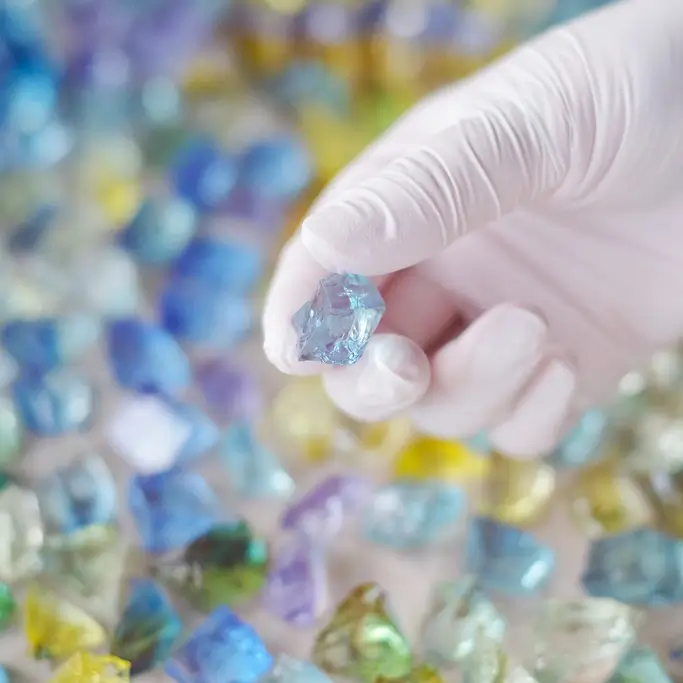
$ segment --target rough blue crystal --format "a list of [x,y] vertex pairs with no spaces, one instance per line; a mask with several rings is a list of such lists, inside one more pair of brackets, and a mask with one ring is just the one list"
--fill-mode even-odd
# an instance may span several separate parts
[[117,494],[115,482],[103,459],[93,454],[78,459],[67,466],[56,470],[43,481],[38,490],[41,510],[47,531],[63,534],[68,534],[92,525],[109,525],[115,523],[117,510]]
[[223,517],[218,500],[206,481],[198,474],[175,468],[165,472],[148,476],[135,476],[130,479],[128,493],[128,503],[144,546],[149,552],[160,553],[184,547],[208,530]]
[[237,422],[232,424],[225,436],[221,449],[221,456],[228,470],[233,489],[241,496],[248,498],[287,498],[294,492],[294,481],[280,464],[274,454],[262,445],[254,433],[252,426],[245,422]]
[[172,395],[184,390],[190,384],[191,370],[188,357],[172,336],[165,330],[155,325],[136,318],[126,318],[110,322],[107,330],[108,352],[110,366],[117,381],[122,386],[141,393],[153,393]]
[[465,572],[476,575],[479,583],[483,588],[513,596],[521,596],[533,594],[545,585],[555,567],[556,558],[552,549],[540,543],[528,532],[485,517],[475,517],[470,523],[468,532],[465,565]]
[[582,581],[585,590],[590,596],[611,598],[629,604],[648,606],[660,606],[681,603],[683,599],[683,542],[653,529],[639,529],[599,539],[592,543]]
[[228,607],[222,606],[214,610],[181,647],[165,667],[165,673],[179,683],[254,683],[270,670],[274,660],[253,627],[240,620]]
[[371,541],[400,550],[415,549],[438,541],[460,518],[465,506],[465,495],[460,489],[441,482],[427,481],[399,480],[377,490],[365,514],[364,529],[365,536]]
[[209,141],[195,141],[185,147],[172,165],[171,180],[176,193],[195,207],[198,211],[207,212],[217,209],[226,200],[237,182],[238,170],[236,161]]
[[302,660],[295,659],[286,655],[279,655],[276,660],[272,669],[265,677],[261,679],[261,683],[332,683],[331,679],[313,664]]
[[181,254],[195,234],[197,223],[195,211],[189,203],[176,198],[151,199],[144,202],[133,219],[120,235],[120,244],[139,262],[146,265],[161,265],[169,263]]
[[183,340],[222,349],[230,348],[245,339],[252,327],[253,319],[253,312],[251,304],[245,297],[215,287],[203,281],[191,278],[171,277],[168,281],[161,299],[160,312],[162,323],[167,330],[176,337]]
[[263,255],[256,247],[231,241],[208,237],[202,237],[192,241],[175,264],[174,273],[182,278],[189,278],[203,282],[209,286],[239,294],[247,293],[254,288],[262,274],[263,266]]
[[190,435],[176,456],[176,464],[184,464],[195,460],[207,453],[219,443],[221,436],[219,429],[212,419],[197,407],[191,404],[176,402],[169,402],[170,406],[176,414],[190,426]]
[[168,659],[183,630],[181,619],[163,590],[156,582],[150,579],[136,579],[131,582],[131,590],[125,609],[115,630],[110,648],[110,653],[131,663],[131,674],[135,675],[150,670]]
[[656,654],[648,648],[641,646],[636,646],[630,650],[621,662],[615,672],[606,683],[673,683],[671,679],[665,670]]
[[608,423],[606,415],[597,409],[585,413],[574,428],[565,438],[548,458],[548,462],[556,467],[573,468],[578,468],[600,457],[602,453],[601,449]]
[[94,406],[94,389],[88,380],[78,373],[68,368],[61,368],[45,374],[26,372],[20,375],[13,385],[13,399],[27,429],[36,434],[44,436],[53,436],[84,428],[90,420]]
[[21,367],[34,371],[45,372],[61,366],[74,360],[96,341],[101,327],[94,318],[84,315],[71,315],[60,318],[20,319],[11,321],[4,325],[1,335],[4,348]]
[[9,671],[4,665],[0,665],[0,683],[11,683],[12,678]]
[[360,359],[366,346],[377,327],[385,310],[385,304],[375,285],[367,277],[351,274],[332,274],[321,280],[312,300],[304,305],[295,315],[292,322],[298,334],[298,356],[301,361],[316,361],[333,365],[352,365]]

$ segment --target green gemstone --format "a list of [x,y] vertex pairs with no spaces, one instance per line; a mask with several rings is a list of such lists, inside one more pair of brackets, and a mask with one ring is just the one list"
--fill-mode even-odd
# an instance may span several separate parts
[[16,609],[16,602],[10,588],[7,584],[0,583],[0,630],[4,630],[13,622]]
[[21,452],[23,441],[23,431],[22,424],[11,401],[4,399],[0,399],[0,468],[5,468],[10,466],[15,463]]

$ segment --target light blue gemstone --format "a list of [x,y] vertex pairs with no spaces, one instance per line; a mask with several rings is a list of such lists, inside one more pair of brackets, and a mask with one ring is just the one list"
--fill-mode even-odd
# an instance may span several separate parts
[[42,515],[47,530],[60,534],[68,534],[92,525],[111,525],[116,521],[117,505],[117,494],[115,482],[103,459],[96,455],[89,455],[75,461],[66,467],[56,470],[43,481],[38,491]]
[[624,657],[616,671],[606,683],[673,683],[671,679],[665,670],[656,654],[648,648],[640,646],[636,646]]
[[206,532],[216,523],[223,520],[225,516],[214,493],[204,479],[198,474],[176,468],[165,472],[146,476],[138,475],[131,478],[128,491],[128,504],[135,521],[138,532],[147,551],[155,553],[161,553],[182,548]]
[[115,630],[110,648],[110,653],[131,663],[131,674],[136,675],[149,670],[166,661],[169,657],[183,630],[181,619],[163,590],[156,582],[150,579],[134,579],[131,583],[131,590],[125,609]]
[[591,410],[583,415],[575,427],[548,458],[548,462],[556,467],[571,468],[581,467],[594,460],[598,459],[602,454],[601,447],[603,443],[608,423],[606,415],[598,410]]
[[251,626],[244,622],[225,606],[220,606],[205,619],[165,666],[165,673],[179,683],[255,683],[271,669],[273,659],[259,636]]
[[245,339],[252,328],[254,316],[251,303],[247,298],[213,286],[201,280],[187,278],[171,277],[161,298],[160,311],[161,319],[165,328],[178,339],[215,348],[226,349],[234,346]]
[[555,568],[556,559],[553,550],[539,542],[528,532],[485,517],[475,517],[470,523],[467,540],[465,571],[476,575],[479,583],[483,588],[511,596],[522,596],[534,594],[546,584]]
[[61,318],[46,318],[13,320],[2,327],[2,343],[5,349],[21,367],[38,372],[48,371],[73,361],[97,340],[101,329],[97,319],[86,315],[72,315]]
[[176,456],[176,464],[184,464],[194,461],[211,451],[220,441],[221,433],[216,424],[203,412],[195,405],[177,402],[169,402],[169,405],[176,415],[190,427],[190,434]]
[[12,678],[8,669],[4,665],[0,665],[0,683],[11,683]]
[[294,491],[294,481],[280,464],[274,454],[260,444],[250,424],[241,421],[234,423],[227,432],[221,448],[221,456],[228,470],[233,488],[241,496],[248,498],[289,498]]
[[650,606],[663,606],[683,602],[683,542],[653,529],[639,529],[599,539],[592,543],[582,579],[584,589],[590,596],[611,598],[627,604]]
[[279,655],[276,660],[272,670],[261,679],[260,683],[333,683],[330,678],[313,664],[303,660],[299,660],[286,655]]
[[304,305],[295,315],[292,322],[298,335],[298,356],[300,361],[316,361],[332,365],[352,365],[360,359],[366,346],[384,314],[385,304],[375,285],[367,277],[351,274],[332,274],[321,280],[312,300]]
[[163,265],[169,263],[181,254],[195,234],[197,225],[196,213],[190,204],[176,197],[166,199],[152,199],[145,201],[134,218],[120,235],[120,243],[138,262],[147,265]]
[[188,357],[173,337],[165,330],[155,325],[136,318],[126,318],[113,321],[108,327],[107,334],[109,363],[114,376],[120,385],[137,392],[167,395],[173,395],[187,388],[191,379],[191,370]]
[[484,455],[490,454],[492,447],[488,434],[482,432],[464,442],[474,452]]
[[13,384],[13,398],[18,411],[27,429],[36,434],[44,436],[53,436],[81,429],[87,426],[94,410],[94,389],[88,380],[80,374],[68,368],[61,368],[46,374],[24,373]]
[[440,482],[427,482],[407,480],[401,480],[382,487],[377,491],[366,513],[364,524],[364,532],[366,537],[373,542],[400,550],[416,549],[436,542],[449,530],[453,530],[465,508],[465,495],[460,489]]

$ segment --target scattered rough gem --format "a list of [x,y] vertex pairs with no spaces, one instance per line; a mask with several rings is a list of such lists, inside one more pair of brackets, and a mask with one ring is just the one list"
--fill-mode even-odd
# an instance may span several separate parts
[[176,455],[174,460],[179,464],[184,464],[195,461],[209,452],[218,445],[221,437],[220,430],[213,420],[200,409],[191,403],[169,402],[170,406],[178,417],[188,425],[190,429],[189,435]]
[[639,645],[632,648],[626,655],[619,665],[617,670],[606,683],[672,683],[672,679],[668,675],[656,654],[648,648]]
[[331,679],[311,663],[281,654],[277,658],[273,667],[270,672],[261,679],[261,683],[332,683]]
[[211,412],[215,414],[217,418],[224,420],[237,420],[252,419],[260,413],[263,403],[261,388],[255,376],[243,368],[238,367],[228,361],[218,359],[204,362],[196,369],[196,381]]
[[316,636],[313,654],[313,662],[330,675],[359,679],[367,683],[374,683],[381,677],[393,679],[405,676],[412,670],[412,657],[410,645],[395,623],[388,608],[386,594],[376,583],[366,583],[358,586],[340,603],[330,621]]
[[197,218],[194,210],[190,204],[180,199],[172,198],[147,199],[141,206],[133,219],[121,233],[119,237],[121,245],[140,263],[147,265],[166,265],[180,255],[195,234],[197,223]]
[[176,642],[182,633],[182,623],[180,618],[160,586],[150,579],[136,579],[131,582],[130,596],[116,629],[109,649],[112,654],[130,662],[132,676],[149,670],[168,659]]
[[191,370],[188,357],[172,336],[160,327],[136,318],[126,318],[113,321],[109,324],[107,332],[109,363],[115,378],[121,386],[143,394],[175,395],[188,387],[191,377]]
[[94,407],[94,389],[90,382],[80,374],[70,368],[61,368],[46,374],[23,373],[13,385],[13,395],[15,404],[27,429],[40,436],[55,436],[86,427],[92,415]]
[[4,665],[0,665],[0,683],[11,683],[12,678],[10,670]]
[[486,432],[482,432],[468,439],[464,442],[466,446],[476,453],[483,455],[488,455],[492,449],[492,445],[488,435]]
[[369,498],[372,488],[368,481],[360,477],[336,475],[327,478],[286,509],[281,518],[281,527],[286,530],[297,530],[310,537],[322,540],[335,535],[341,528],[346,518],[352,515],[362,507]]
[[443,680],[439,672],[429,664],[419,664],[406,675],[395,678],[388,678],[383,676],[377,679],[377,683],[389,683],[389,681],[394,681],[397,683],[443,683]]
[[209,611],[220,604],[236,605],[249,600],[256,596],[265,584],[268,568],[268,547],[265,540],[254,535],[246,522],[238,522],[218,524],[192,542],[186,549],[179,560],[161,561],[156,568],[158,576],[163,580],[185,591],[190,599],[203,611]]
[[683,478],[682,472],[674,473],[663,471],[654,471],[638,478],[638,483],[652,506],[657,517],[657,521],[660,529],[678,538],[683,538],[683,489],[681,485]]
[[106,634],[101,625],[80,608],[61,598],[57,594],[33,584],[29,589],[24,602],[24,619],[25,635],[30,647],[30,654],[37,659],[61,659],[83,650],[92,650],[102,645],[106,639]]
[[527,670],[512,662],[500,643],[493,639],[488,638],[483,634],[479,635],[473,653],[462,662],[460,683],[543,683],[529,674]]
[[465,570],[469,573],[477,575],[480,585],[486,589],[514,596],[521,596],[535,593],[546,584],[555,568],[555,554],[550,548],[537,541],[531,533],[496,521],[485,517],[475,517],[470,523],[467,539]]
[[130,683],[130,663],[112,655],[97,655],[86,652],[79,652],[74,654],[63,664],[58,668],[49,683]]
[[22,452],[22,448],[24,439],[24,429],[17,410],[13,402],[5,397],[0,397],[0,469],[4,469],[12,466],[19,458]]
[[353,365],[360,359],[368,342],[377,328],[385,310],[385,304],[375,285],[367,277],[350,274],[332,274],[321,280],[312,300],[304,305],[295,315],[292,322],[298,335],[298,356],[300,361],[316,361],[332,365]]
[[527,527],[538,521],[547,510],[550,501],[555,491],[556,478],[554,469],[541,461],[525,461],[504,456],[494,451],[490,456],[491,461],[490,472],[484,484],[482,513],[500,522],[514,526]]
[[447,667],[461,662],[473,652],[480,633],[491,640],[502,644],[506,629],[505,621],[477,583],[475,577],[465,577],[456,581],[438,584],[435,588],[430,607],[422,626],[421,637],[422,647],[426,661],[438,667]]
[[165,673],[179,683],[255,683],[272,667],[273,659],[255,630],[236,616],[229,608],[220,605],[200,625],[165,666]]
[[293,479],[280,464],[275,455],[259,443],[251,425],[245,422],[234,422],[227,432],[221,447],[221,457],[228,470],[232,487],[237,494],[246,498],[289,498],[294,491],[295,485]]
[[146,550],[153,553],[160,553],[183,547],[209,530],[222,516],[218,500],[204,479],[198,474],[175,468],[164,472],[148,476],[136,475],[129,481],[128,498],[129,506]]
[[42,564],[41,553],[44,541],[44,533],[38,500],[34,492],[20,487],[14,484],[10,484],[0,491],[0,581],[11,583],[33,575],[40,571]]
[[41,509],[47,533],[67,534],[91,525],[110,525],[116,521],[117,505],[117,495],[116,484],[104,460],[99,455],[91,454],[76,460],[67,466],[56,470],[43,481],[38,490]]
[[327,606],[328,592],[328,579],[323,550],[309,541],[306,537],[296,535],[276,554],[269,572],[267,584],[262,597],[264,608],[270,613],[288,623],[303,627],[313,625]]
[[582,579],[583,588],[590,596],[611,598],[627,604],[650,606],[658,606],[676,604],[683,601],[683,542],[653,529],[637,529],[596,540],[592,543]]
[[533,641],[533,656],[528,668],[542,681],[603,681],[614,672],[622,658],[635,642],[639,614],[632,608],[611,600],[589,598],[575,601],[551,600],[543,604],[535,626]]
[[436,481],[419,481],[407,479],[395,481],[377,490],[364,514],[364,534],[370,541],[399,550],[410,550],[430,545],[441,539],[449,530],[453,530],[456,524],[461,517],[466,503],[463,491],[453,486]]
[[607,416],[600,410],[591,410],[584,414],[572,431],[565,438],[547,460],[552,465],[559,468],[577,468],[582,467],[599,458],[602,454],[602,447],[608,424]]
[[7,584],[2,583],[0,586],[0,631],[4,630],[13,623],[16,610],[16,602],[11,589]]
[[660,408],[656,406],[650,406],[640,414],[626,427],[630,432],[629,436],[632,440],[630,448],[624,451],[623,455],[624,465],[632,471],[637,472],[648,472],[660,470],[675,472],[683,469],[683,421],[680,417],[680,408],[675,405]]

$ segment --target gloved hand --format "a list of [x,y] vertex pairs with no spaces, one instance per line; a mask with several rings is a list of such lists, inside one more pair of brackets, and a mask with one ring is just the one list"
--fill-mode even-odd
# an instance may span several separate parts
[[[512,455],[530,457],[546,452],[582,411],[610,397],[621,375],[683,336],[683,2],[679,0],[625,0],[545,34],[479,74],[434,95],[416,107],[344,171],[319,200],[297,234],[284,249],[268,295],[263,318],[266,356],[283,372],[297,374],[323,373],[328,393],[340,408],[359,420],[376,421],[407,410],[422,430],[441,436],[466,437],[487,429],[495,446]],[[297,362],[292,315],[312,295],[320,278],[330,271],[374,275],[388,304],[384,321],[359,363],[346,369]]]

